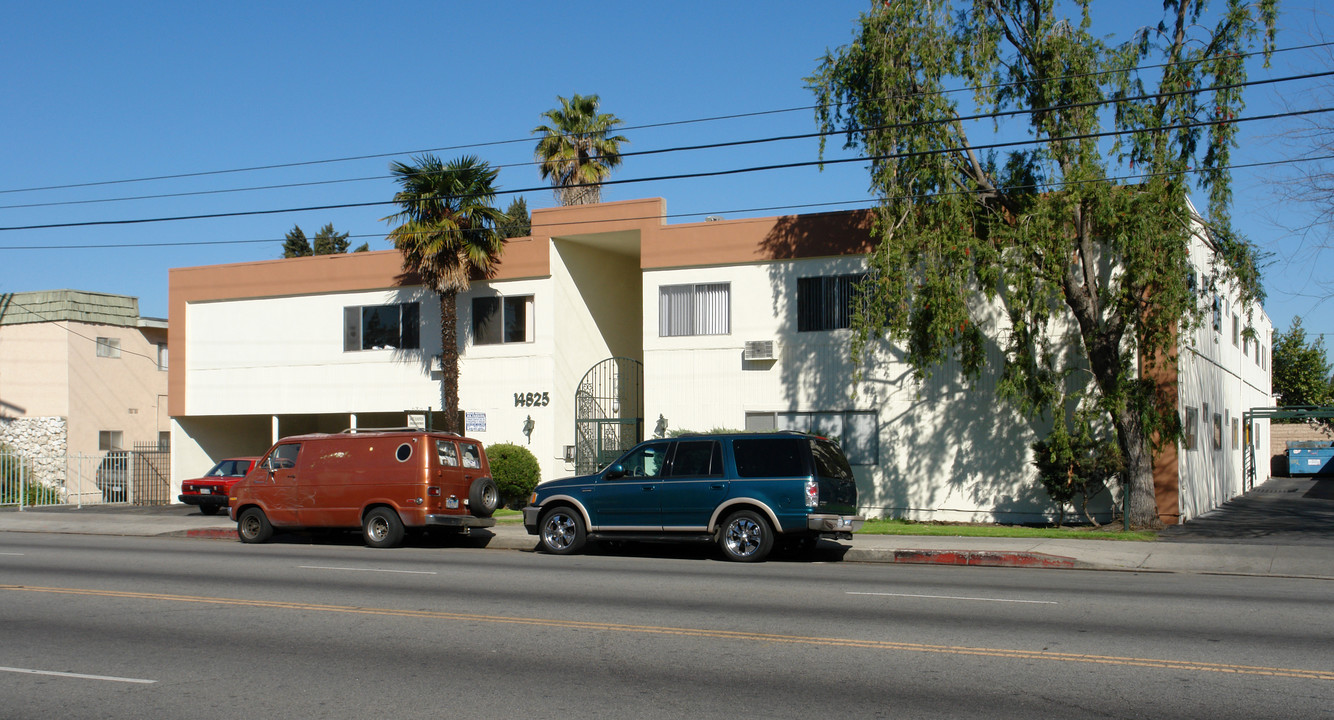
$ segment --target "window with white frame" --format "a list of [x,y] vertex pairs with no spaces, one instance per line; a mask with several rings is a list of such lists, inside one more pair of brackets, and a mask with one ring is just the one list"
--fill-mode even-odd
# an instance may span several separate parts
[[1232,316],[1232,342],[1234,347],[1239,345],[1240,328],[1238,315],[1234,313]]
[[1196,407],[1187,406],[1185,409],[1185,417],[1182,428],[1183,429],[1182,442],[1184,449],[1189,450],[1195,450],[1197,447],[1197,434],[1199,418],[1199,411]]
[[793,430],[810,433],[834,440],[844,452],[851,465],[878,465],[878,429],[875,411],[833,411],[829,412],[769,412],[745,413],[745,429],[754,433],[771,430]]
[[157,355],[157,368],[161,371],[168,371],[168,346],[164,343],[156,343]]
[[123,435],[122,431],[99,431],[99,451],[104,452],[119,450],[123,449]]
[[659,316],[661,337],[709,335],[725,335],[730,333],[730,283],[712,283],[706,284],[669,285],[660,286]]
[[502,297],[498,296],[474,298],[472,303],[473,319],[473,342],[477,345],[533,342],[533,317],[534,295]]
[[804,332],[849,328],[854,306],[862,295],[857,288],[867,276],[862,273],[823,277],[802,277],[797,280],[797,310],[798,314],[797,331]]
[[121,347],[119,338],[102,337],[96,337],[96,356],[107,358],[121,358]]
[[420,349],[420,311],[418,303],[397,303],[383,305],[361,306],[349,306],[344,308],[344,352],[367,350],[402,349]]

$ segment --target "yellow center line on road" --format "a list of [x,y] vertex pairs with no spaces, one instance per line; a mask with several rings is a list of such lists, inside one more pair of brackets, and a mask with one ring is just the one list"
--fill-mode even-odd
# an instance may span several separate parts
[[319,604],[310,603],[72,588],[0,585],[0,590],[110,598],[353,614],[535,626],[564,629],[589,630],[828,647],[963,655],[1012,659],[1086,663],[1247,675],[1334,681],[1334,670],[1318,670],[1254,666],[1165,659],[1128,657],[997,648],[938,645],[864,639],[812,637],[699,628],[638,625],[544,618],[529,618],[434,611]]

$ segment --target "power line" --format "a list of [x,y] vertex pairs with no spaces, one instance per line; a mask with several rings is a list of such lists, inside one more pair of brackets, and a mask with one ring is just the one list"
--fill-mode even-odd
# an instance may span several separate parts
[[[1129,103],[1188,95],[1196,95],[1225,90],[1334,76],[1334,70],[1286,77],[1273,78],[1162,93],[1149,93],[1136,96],[1089,101],[1034,109],[1028,108],[869,127],[856,130],[859,134],[938,124],[1013,117],[1041,112],[1055,112],[1115,104]],[[5,205],[0,205],[0,209],[22,209],[199,196],[326,185],[392,179],[392,175],[375,176],[250,187],[98,199]],[[622,158],[688,151],[709,150],[842,135],[844,130],[825,131],[691,145],[621,153]],[[538,162],[496,164],[495,169],[535,166]]]
[[[1099,139],[1149,132],[1199,128],[1213,125],[1248,122],[1303,116],[1332,112],[1334,108],[1320,108],[1224,120],[1205,120],[1147,129],[1116,130],[1051,138],[1035,138],[1024,140],[982,144],[964,148],[947,148],[867,157],[863,156],[845,158],[804,161],[719,170],[604,181],[595,184],[605,186],[722,176],[807,167],[844,164],[854,162],[877,162],[958,152],[965,150],[993,150],[1048,143]],[[393,200],[385,200],[262,210],[254,210],[162,217],[113,220],[101,220],[0,227],[0,232],[10,231],[139,224],[280,214],[370,207],[395,204]],[[496,195],[512,194],[550,190],[549,186],[507,190],[497,190]]]
[[[666,220],[714,215],[737,214],[856,205],[881,202],[875,198],[739,208],[681,213],[672,213],[598,220],[561,221],[562,227],[642,220]],[[0,246],[0,250],[52,250],[148,248],[283,243],[287,238],[268,238],[241,240],[182,241],[143,243],[72,244],[33,246]],[[1116,176],[1098,179],[1065,181],[1009,186],[1008,190],[1028,190],[1037,191],[1097,183],[1139,181],[1176,174],[1171,172],[1159,172]],[[1233,170],[1327,160],[1334,160],[1334,155],[1320,156],[1229,165],[1215,170]],[[885,199],[904,200],[925,200],[938,197],[975,194],[974,190],[955,190],[955,191],[901,195]],[[384,234],[363,234],[347,234],[347,239],[384,239]],[[1206,172],[1203,168],[1183,171],[1190,174]]]
[[[218,170],[189,172],[146,177],[0,190],[0,195],[18,193],[81,188],[169,180],[310,166],[427,153],[479,148],[533,142],[531,137],[515,139],[490,141],[416,150],[371,154]],[[1165,68],[1174,65],[1199,64],[1213,58],[1202,59],[1175,63],[1161,63],[1071,75],[971,87],[887,97],[887,100],[923,95],[942,95],[1032,84],[1052,82]],[[824,106],[816,105],[760,111],[618,127],[617,132],[693,124],[814,110]],[[1334,41],[1239,54],[1242,59],[1268,54],[1299,51],[1334,46]]]

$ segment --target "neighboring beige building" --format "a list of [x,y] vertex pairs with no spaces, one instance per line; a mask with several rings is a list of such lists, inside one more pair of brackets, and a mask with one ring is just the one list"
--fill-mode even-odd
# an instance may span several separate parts
[[[137,297],[68,290],[5,294],[0,294],[0,441],[26,456],[50,458],[77,457],[98,458],[109,450],[133,450],[136,444],[166,444],[169,440],[170,420],[167,413],[167,321],[139,316]],[[71,494],[86,494],[93,501],[97,489],[70,487]],[[64,477],[43,479],[66,481]]]

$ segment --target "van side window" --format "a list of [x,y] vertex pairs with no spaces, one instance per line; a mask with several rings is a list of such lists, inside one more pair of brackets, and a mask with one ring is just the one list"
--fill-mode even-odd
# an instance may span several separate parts
[[439,465],[453,467],[458,466],[459,463],[455,444],[451,441],[437,440],[437,452]]
[[476,446],[466,443],[462,445],[462,455],[463,453],[462,463],[465,468],[480,468],[480,462],[478,450]]
[[670,476],[675,477],[721,477],[723,473],[721,446],[717,441],[707,440],[703,441],[679,441],[673,458]]
[[268,465],[270,469],[287,469],[295,467],[300,448],[300,444],[286,444],[275,447],[268,460]]

